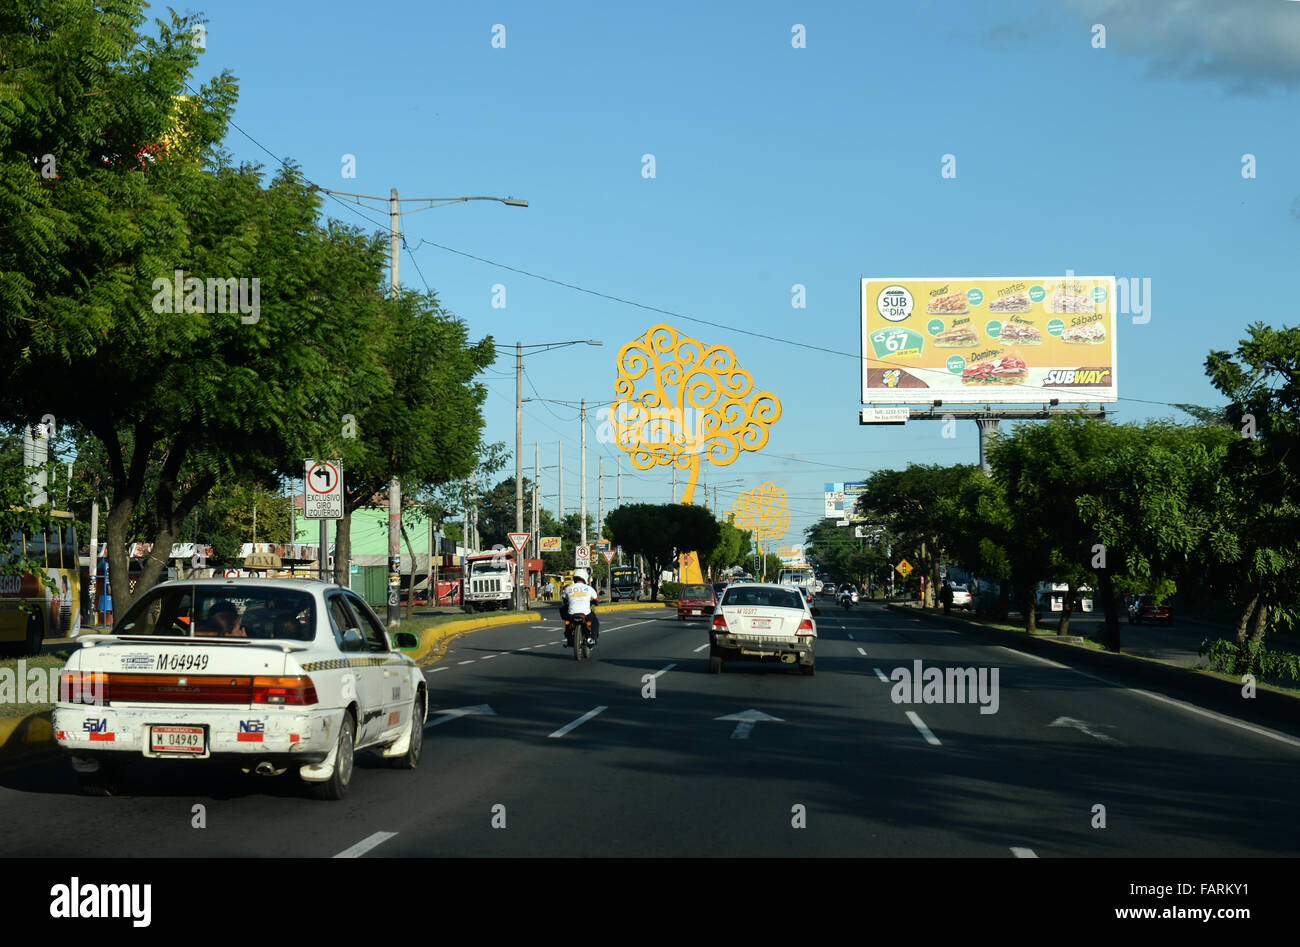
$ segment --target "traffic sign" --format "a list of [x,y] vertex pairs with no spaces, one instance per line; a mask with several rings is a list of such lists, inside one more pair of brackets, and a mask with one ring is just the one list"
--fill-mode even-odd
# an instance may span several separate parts
[[511,532],[508,535],[516,553],[520,552],[530,539],[532,533],[526,532]]
[[591,550],[590,546],[580,545],[575,548],[575,568],[590,568],[591,563],[590,554]]
[[305,478],[304,517],[310,519],[341,519],[343,515],[343,475],[340,463],[307,459],[305,463]]
[[906,578],[914,568],[910,564],[907,560],[903,560],[894,568]]
[[597,551],[603,552],[611,548],[611,542],[607,540],[598,540],[595,544]]
[[616,550],[608,548],[600,551],[607,564],[612,563],[613,558],[616,556]]

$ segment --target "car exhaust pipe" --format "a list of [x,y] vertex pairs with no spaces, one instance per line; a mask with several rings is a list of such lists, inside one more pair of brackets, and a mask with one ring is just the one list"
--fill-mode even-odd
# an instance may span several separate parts
[[257,764],[255,771],[257,775],[268,776],[280,775],[287,771],[286,767],[276,768],[271,762],[263,761]]

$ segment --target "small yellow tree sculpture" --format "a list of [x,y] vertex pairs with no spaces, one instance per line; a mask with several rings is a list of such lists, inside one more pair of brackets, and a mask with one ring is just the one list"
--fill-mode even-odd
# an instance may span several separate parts
[[[731,348],[723,345],[707,345],[661,322],[622,347],[618,354],[615,396],[610,415],[618,446],[629,454],[633,466],[644,471],[660,465],[673,465],[687,473],[681,503],[691,504],[699,476],[702,457],[715,466],[731,465],[742,452],[758,451],[767,444],[770,425],[780,418],[781,404],[773,393],[756,389],[751,374],[739,365]],[[703,581],[696,556],[683,556],[685,582]]]
[[771,482],[766,482],[754,490],[742,492],[733,506],[733,520],[736,527],[753,533],[761,556],[765,542],[770,547],[784,536],[788,528],[790,518],[786,493]]

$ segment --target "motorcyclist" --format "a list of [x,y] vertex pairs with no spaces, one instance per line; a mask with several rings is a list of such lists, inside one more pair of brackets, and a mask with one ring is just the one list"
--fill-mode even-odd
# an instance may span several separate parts
[[847,608],[852,604],[853,596],[853,590],[850,585],[845,584],[841,586],[839,593],[839,600],[841,605]]
[[561,620],[566,622],[566,646],[573,647],[573,641],[567,622],[570,615],[590,615],[590,635],[588,643],[594,648],[599,638],[599,621],[594,608],[599,602],[597,590],[587,584],[588,576],[586,570],[580,569],[574,571],[573,582],[562,591],[559,611]]

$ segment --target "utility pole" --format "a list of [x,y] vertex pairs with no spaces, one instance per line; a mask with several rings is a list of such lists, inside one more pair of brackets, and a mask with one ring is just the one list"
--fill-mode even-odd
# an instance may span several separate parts
[[677,501],[676,497],[677,485],[677,469],[674,463],[672,471],[672,497],[671,502],[675,504]]
[[[523,532],[522,440],[522,343],[517,341],[516,352],[516,428],[515,455],[515,532]],[[523,596],[526,571],[523,567],[523,549],[514,552],[515,568],[515,609],[523,610]]]
[[533,558],[540,558],[540,496],[540,443],[535,441],[535,468],[532,515],[532,528],[534,553]]
[[[388,539],[388,577],[387,624],[393,626],[399,624],[401,615],[399,601],[400,577],[400,525],[401,492],[398,479],[394,477],[390,479],[389,492]],[[390,189],[390,292],[393,299],[399,295],[399,267],[400,221],[397,189]],[[324,520],[322,520],[322,547],[324,546]],[[324,548],[322,548],[322,561],[324,556]]]
[[580,404],[580,420],[581,426],[580,449],[580,518],[581,522],[580,531],[582,545],[587,545],[588,541],[586,516],[587,512],[586,491],[586,454],[585,399],[581,399]]
[[[622,507],[621,474],[621,456],[616,457],[617,481],[617,496],[618,506]],[[619,564],[621,567],[624,563],[622,550],[620,545],[619,550]]]
[[563,456],[563,445],[561,440],[558,444],[558,501],[558,519],[562,525],[564,517],[564,479]]
[[596,529],[597,533],[597,540],[604,539],[603,517],[603,454],[598,459],[598,497]]

